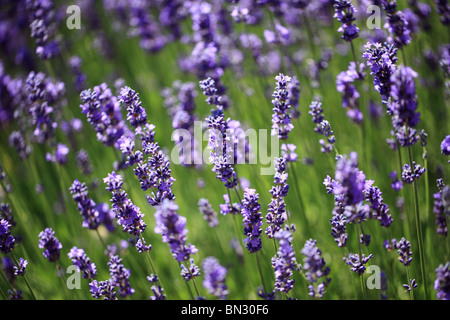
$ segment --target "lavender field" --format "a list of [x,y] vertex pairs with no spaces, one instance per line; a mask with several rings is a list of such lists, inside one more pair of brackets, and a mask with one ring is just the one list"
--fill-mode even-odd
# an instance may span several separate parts
[[0,300],[446,300],[450,300],[450,242],[447,226],[450,216],[450,3],[446,0],[75,0],[0,0]]

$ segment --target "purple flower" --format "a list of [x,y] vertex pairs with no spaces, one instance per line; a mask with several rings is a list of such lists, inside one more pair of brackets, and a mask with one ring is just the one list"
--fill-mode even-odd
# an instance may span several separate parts
[[45,258],[47,258],[50,262],[54,262],[60,259],[60,252],[62,248],[62,244],[59,241],[55,236],[55,232],[50,228],[47,228],[39,233],[39,248],[44,250],[43,254]]
[[292,244],[293,239],[291,231],[286,230],[280,230],[275,233],[274,238],[278,241],[279,245],[277,253],[271,260],[272,266],[274,270],[275,276],[275,290],[281,292],[288,293],[294,286],[295,280],[293,277],[293,272],[299,270],[299,266],[297,262],[295,257],[295,253]]
[[231,214],[233,215],[240,214],[241,210],[241,206],[240,203],[231,203],[229,198],[228,194],[224,194],[223,197],[225,203],[219,205],[220,209],[220,213],[223,215]]
[[120,92],[119,98],[119,102],[124,103],[127,107],[127,119],[134,128],[139,127],[137,126],[145,125],[147,121],[147,117],[145,109],[142,107],[140,99],[139,94],[129,87],[123,87]]
[[344,262],[345,260],[346,264],[351,265],[351,271],[353,271],[359,275],[361,275],[365,272],[366,268],[365,266],[369,260],[373,257],[373,254],[368,254],[370,255],[366,257],[363,253],[361,259],[358,254],[349,253],[349,254],[344,257]]
[[293,144],[282,144],[280,148],[282,157],[288,162],[296,162],[298,158],[298,156],[294,149],[298,148]]
[[275,90],[272,95],[273,98],[272,103],[274,105],[272,117],[272,135],[278,135],[279,139],[284,140],[288,138],[288,134],[293,128],[291,121],[290,110],[291,106],[290,105],[289,90],[288,85],[292,78],[281,73],[275,77],[276,83]]
[[148,275],[147,279],[150,283],[154,283],[155,284],[151,286],[152,293],[153,291],[153,296],[150,296],[149,299],[152,300],[165,300],[166,296],[164,293],[164,289],[162,288],[160,284],[156,284],[159,282],[157,275],[153,275],[153,274],[149,276]]
[[227,296],[229,292],[227,287],[226,282],[227,269],[220,265],[219,261],[214,257],[208,257],[203,260],[202,265],[204,272],[204,276],[203,285],[208,292],[218,298],[224,300]]
[[354,14],[356,11],[350,0],[335,0],[334,5],[335,13],[333,17],[337,19],[342,24],[338,30],[343,35],[340,37],[346,41],[351,41],[359,36],[359,29],[354,22],[356,18],[355,18]]
[[438,268],[435,269],[436,277],[434,284],[434,288],[437,292],[436,293],[436,297],[441,300],[450,300],[450,263],[446,261],[445,265],[441,264]]
[[[309,295],[312,297],[323,298],[324,288],[325,286],[326,288],[331,280],[328,276],[330,272],[330,268],[326,266],[326,264],[321,251],[316,245],[317,241],[310,238],[305,244],[301,252],[305,256],[303,260],[302,270],[305,275],[306,279],[310,284],[308,287],[309,289]],[[319,281],[323,278],[322,282]]]
[[59,142],[56,148],[55,154],[47,153],[46,156],[46,160],[50,162],[58,163],[62,165],[66,164],[68,160],[67,156],[69,152],[69,148],[65,145]]
[[356,88],[354,84],[355,80],[362,80],[364,77],[363,70],[365,65],[361,63],[358,70],[355,62],[351,62],[347,70],[339,73],[336,79],[336,87],[338,92],[342,93],[342,105],[347,111],[347,115],[354,123],[361,124],[363,117],[362,112],[358,108],[358,100],[360,95]]
[[440,147],[441,151],[442,154],[445,155],[449,156],[450,154],[450,135],[447,135],[441,143]]
[[106,300],[117,300],[117,294],[115,290],[115,286],[110,278],[109,280],[103,281],[98,282],[97,280],[93,280],[93,281],[89,283],[90,289],[90,294],[91,292],[93,298],[98,299],[102,297]]
[[404,287],[407,291],[411,291],[414,290],[417,286],[416,280],[414,279],[410,279],[410,283],[408,284],[403,284],[403,289]]
[[274,180],[275,184],[270,191],[272,195],[272,199],[268,206],[268,212],[266,216],[266,221],[269,226],[266,228],[265,232],[269,238],[274,238],[275,234],[280,230],[284,224],[287,217],[286,209],[286,205],[284,199],[287,195],[289,189],[289,185],[287,183],[288,174],[285,172],[286,168],[286,162],[285,158],[275,158],[274,165],[276,170]]
[[438,188],[438,192],[433,194],[434,200],[433,212],[435,213],[435,218],[437,229],[437,233],[442,235],[447,236],[448,227],[447,226],[447,221],[446,217],[450,214],[450,187],[445,185],[444,184],[442,179],[438,179],[437,182]]
[[68,256],[72,261],[75,266],[77,266],[82,274],[83,278],[87,279],[91,279],[95,278],[96,274],[97,273],[95,264],[91,262],[89,258],[86,254],[84,250],[73,246],[68,254]]
[[16,150],[21,160],[26,159],[27,159],[31,151],[31,146],[27,144],[23,135],[20,131],[13,131],[9,136],[8,141],[11,146]]
[[0,203],[0,219],[4,219],[7,220],[11,228],[15,226],[16,224],[15,220],[14,220],[10,206],[8,203]]
[[173,256],[178,262],[182,262],[188,260],[192,254],[196,254],[197,250],[195,246],[190,244],[186,245],[187,238],[186,219],[185,217],[178,215],[178,205],[173,201],[165,199],[156,207],[156,211],[154,215],[156,220],[155,233],[161,234],[163,242],[168,243]]
[[402,177],[402,181],[409,184],[413,183],[415,180],[419,179],[422,174],[427,170],[419,165],[416,165],[414,161],[412,163],[413,168],[414,168],[412,172],[411,167],[408,163],[403,166]]
[[201,198],[198,202],[199,209],[202,214],[204,218],[208,223],[208,225],[212,228],[218,226],[219,222],[217,218],[217,213],[213,210],[211,205],[207,199]]
[[396,64],[398,59],[396,55],[398,48],[391,44],[371,43],[370,42],[365,45],[365,51],[362,56],[367,59],[367,65],[371,68],[371,73],[374,77],[373,83],[376,91],[379,92],[383,101],[387,101],[390,95],[391,79],[391,75],[396,71]]
[[98,210],[97,209],[96,204],[92,199],[88,197],[88,191],[87,187],[85,183],[82,183],[76,178],[70,188],[70,192],[74,201],[77,205],[77,208],[83,218],[83,222],[82,225],[84,228],[88,228],[92,230],[96,230],[99,226],[101,222]]
[[397,173],[396,171],[392,171],[389,176],[392,180],[391,187],[394,191],[398,191],[402,189],[403,188],[403,184],[402,181],[397,178]]
[[365,176],[363,172],[359,170],[357,160],[358,156],[356,152],[351,152],[348,156],[344,155],[336,162],[335,179],[336,183],[333,189],[333,193],[340,203],[341,201],[343,206],[349,206],[357,204],[364,200]]
[[387,17],[386,22],[384,26],[389,32],[388,42],[395,44],[397,48],[401,48],[406,45],[410,43],[411,39],[410,33],[410,29],[408,26],[408,22],[405,17],[402,11],[397,11],[397,5],[396,0],[382,0],[381,4],[386,12]]
[[450,23],[450,6],[448,2],[448,0],[435,0],[436,10],[440,17],[440,21],[445,25],[449,25]]
[[122,297],[131,296],[135,291],[131,286],[129,282],[130,270],[125,268],[122,263],[122,259],[116,255],[111,257],[108,263],[110,276],[110,281],[112,285],[118,288],[118,292]]
[[244,190],[244,196],[242,202],[242,206],[241,213],[243,217],[244,230],[244,234],[246,237],[244,241],[248,250],[252,253],[258,252],[262,247],[261,237],[262,229],[261,230],[262,222],[262,218],[260,210],[260,205],[258,201],[259,197],[255,189],[248,188]]
[[327,138],[327,142],[322,139],[318,140],[321,145],[321,152],[326,153],[330,153],[332,149],[335,142],[335,137],[330,124],[327,120],[324,119],[323,113],[322,102],[315,100],[311,102],[309,113],[312,117],[313,122],[317,124],[314,130],[317,133],[323,135]]
[[390,244],[386,243],[388,247],[388,249],[396,249],[399,255],[398,259],[403,265],[408,266],[409,266],[412,261],[412,254],[410,242],[403,237],[398,241],[397,239],[392,239]]
[[190,258],[188,267],[187,267],[183,264],[180,265],[181,269],[181,276],[187,281],[189,281],[194,278],[200,275],[200,268],[196,265],[194,263],[194,259],[192,258]]
[[22,258],[19,258],[18,265],[13,267],[14,269],[14,276],[24,276],[26,272],[26,268],[28,264],[28,261]]

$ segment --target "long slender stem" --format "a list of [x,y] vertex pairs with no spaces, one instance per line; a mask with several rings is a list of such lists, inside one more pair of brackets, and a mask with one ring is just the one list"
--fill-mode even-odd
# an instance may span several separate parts
[[[35,295],[27,278],[24,274],[23,277],[30,292],[30,293],[34,300],[38,300],[37,299]],[[19,264],[17,260],[13,254],[11,252],[11,257],[13,258],[14,262],[18,268]]]
[[[413,188],[414,196],[414,206],[416,230],[418,238],[419,253],[421,273],[422,278],[422,282],[424,289],[426,300],[428,297],[427,282],[426,278],[425,269],[425,265],[423,249],[423,239],[421,223],[419,209],[418,199],[418,195],[416,181],[415,179],[412,184]],[[408,146],[408,154],[412,173],[414,171],[414,167],[411,150],[410,146]]]
[[258,252],[255,254],[256,258],[257,264],[260,277],[261,281],[264,291],[265,295],[266,294],[268,293],[267,288],[265,284],[264,278],[261,267],[259,257]]

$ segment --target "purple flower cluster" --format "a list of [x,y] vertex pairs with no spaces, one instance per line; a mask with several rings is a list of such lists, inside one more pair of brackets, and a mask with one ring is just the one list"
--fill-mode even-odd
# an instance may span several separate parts
[[366,257],[363,253],[361,259],[358,254],[349,253],[347,257],[347,255],[343,258],[346,263],[347,264],[352,266],[350,270],[361,276],[364,272],[365,272],[366,268],[365,266],[368,262],[373,256],[373,254],[368,254],[370,255]]
[[98,282],[97,280],[94,280],[89,284],[90,288],[90,292],[93,298],[98,299],[102,297],[106,300],[117,300],[117,294],[115,290],[115,287],[111,280],[102,281]]
[[444,184],[443,180],[441,178],[437,180],[438,190],[439,191],[433,194],[434,202],[433,211],[435,214],[435,218],[437,229],[437,233],[447,237],[448,226],[447,225],[447,216],[450,216],[450,187]]
[[386,44],[368,42],[365,46],[365,51],[362,56],[367,59],[367,65],[370,67],[371,73],[374,77],[373,83],[376,91],[379,92],[383,101],[387,101],[390,95],[391,79],[391,75],[396,71],[396,64],[398,59],[396,55],[398,48],[394,46],[396,45],[384,43]]
[[318,140],[321,146],[321,152],[326,153],[330,153],[332,149],[335,142],[335,138],[334,133],[331,128],[329,121],[324,119],[323,112],[322,104],[319,100],[315,100],[311,102],[309,114],[313,117],[311,118],[316,125],[314,131],[319,134],[324,136],[328,139],[326,143],[323,139]]
[[67,163],[68,159],[69,149],[65,144],[59,143],[58,143],[54,154],[50,153],[46,153],[46,160],[50,162],[57,163],[61,165],[63,165]]
[[[311,239],[306,241],[301,253],[305,256],[303,260],[302,269],[303,273],[305,274],[306,280],[310,283],[308,287],[310,296],[316,298],[323,298],[325,288],[327,287],[331,280],[328,276],[330,272],[330,268],[326,266],[326,262],[322,256],[322,252],[316,245],[318,241]],[[323,278],[323,281],[320,279]]]
[[129,278],[131,273],[129,269],[126,269],[122,263],[122,259],[116,255],[111,257],[108,263],[110,275],[110,281],[112,285],[118,288],[118,292],[120,296],[124,297],[132,295],[135,291],[130,285]]
[[359,28],[353,23],[356,19],[354,15],[357,11],[350,0],[335,0],[334,5],[335,13],[333,17],[343,24],[336,30],[342,34],[341,38],[348,42],[351,41],[359,36]]
[[291,121],[291,109],[289,93],[289,88],[288,84],[290,83],[292,78],[281,73],[275,77],[276,83],[275,90],[272,95],[273,98],[272,103],[274,105],[272,117],[272,135],[278,135],[279,139],[283,140],[287,139],[290,132],[293,128]]
[[84,250],[73,246],[68,254],[68,256],[72,261],[75,266],[77,266],[82,274],[83,278],[88,279],[94,279],[97,273],[96,266],[94,263],[91,263],[90,259],[86,254]]
[[45,258],[46,258],[51,262],[55,262],[59,260],[60,256],[60,252],[62,248],[62,244],[59,241],[55,236],[55,232],[50,228],[47,228],[39,233],[39,248],[44,250],[43,254]]
[[441,143],[440,147],[441,151],[442,154],[445,155],[449,156],[450,154],[450,135],[447,135],[443,140]]
[[173,201],[166,199],[164,199],[160,204],[156,206],[156,211],[154,215],[156,220],[155,233],[161,234],[163,242],[168,243],[173,257],[179,262],[189,260],[190,256],[198,251],[194,245],[190,244],[186,245],[187,238],[186,219],[185,217],[181,216],[177,213],[178,209],[178,205]]
[[127,112],[127,119],[131,125],[135,128],[139,126],[145,125],[147,121],[147,117],[145,109],[142,106],[138,93],[129,87],[123,87],[120,91],[118,98],[120,103],[125,103]]
[[212,228],[218,226],[219,222],[217,218],[217,214],[213,209],[211,205],[207,199],[203,198],[200,198],[198,202],[199,209],[204,218],[208,223],[208,225]]
[[441,300],[450,300],[450,263],[448,262],[447,261],[445,265],[441,264],[438,268],[435,269],[436,277],[434,284],[434,288],[437,292],[436,293],[436,297]]
[[153,274],[149,276],[148,275],[147,280],[154,285],[151,286],[151,289],[154,295],[152,296],[150,296],[150,300],[165,300],[166,296],[164,293],[164,290],[159,283],[158,276]]
[[279,245],[277,253],[271,260],[272,266],[274,270],[275,278],[275,291],[283,292],[287,294],[294,287],[295,281],[293,277],[293,272],[299,270],[299,266],[297,262],[295,257],[295,253],[292,244],[293,238],[292,234],[289,230],[285,229],[275,232],[274,238],[278,241]]
[[241,205],[241,213],[243,217],[244,231],[246,247],[250,253],[255,253],[259,251],[262,247],[261,235],[262,231],[261,227],[262,225],[262,218],[260,210],[259,197],[255,189],[246,188],[244,191],[244,196]]
[[410,242],[403,237],[399,240],[395,239],[391,239],[391,240],[390,244],[389,241],[385,241],[384,247],[389,250],[396,249],[399,255],[398,261],[399,260],[404,266],[408,266],[411,264],[412,260],[412,254]]
[[228,194],[224,194],[223,197],[225,203],[219,205],[220,209],[220,213],[223,215],[231,214],[234,215],[240,214],[241,210],[241,204],[239,203],[232,203],[231,204],[230,199]]
[[225,120],[221,110],[215,110],[209,118],[207,118],[209,128],[209,137],[208,146],[211,150],[210,155],[211,155],[210,160],[214,165],[212,171],[216,173],[216,178],[222,181],[226,187],[230,189],[235,187],[238,182],[235,170],[233,166],[234,160],[234,153],[229,143],[230,135],[229,125],[230,119]]
[[414,182],[415,180],[419,179],[422,174],[427,170],[419,165],[416,165],[414,161],[413,160],[412,165],[414,169],[412,170],[411,171],[411,167],[408,163],[403,166],[402,177],[402,181],[405,183],[410,184]]
[[72,56],[69,61],[68,64],[71,70],[71,71],[75,78],[75,84],[74,82],[75,89],[78,93],[84,90],[85,88],[87,76],[81,71],[82,59],[78,56]]
[[113,146],[117,149],[119,149],[118,140],[124,135],[131,135],[122,117],[120,104],[117,98],[113,95],[111,90],[106,83],[102,83],[102,84],[91,89],[83,90],[80,95],[82,102],[80,106],[82,113],[86,115],[88,121],[93,127],[97,135],[97,139],[107,146]]
[[208,257],[203,260],[202,265],[204,272],[204,276],[203,285],[208,292],[218,298],[224,300],[227,296],[229,292],[226,282],[227,269],[220,265],[219,261],[214,257]]
[[265,218],[268,225],[265,232],[269,238],[274,238],[275,234],[280,230],[281,230],[287,218],[286,209],[286,205],[284,199],[287,195],[289,188],[287,181],[288,175],[286,171],[286,162],[285,158],[275,158],[274,163],[275,169],[275,173],[274,180],[275,186],[272,186],[270,192],[272,195],[272,199],[268,206],[268,212]]
[[388,42],[395,44],[396,48],[401,48],[407,45],[411,42],[410,29],[408,25],[408,21],[406,20],[405,15],[402,11],[397,10],[397,5],[396,0],[381,0],[381,4],[387,15],[386,22],[384,26],[389,32]]
[[96,208],[96,203],[92,199],[88,197],[88,191],[87,187],[85,183],[82,183],[76,178],[70,188],[70,193],[72,194],[73,200],[77,203],[77,208],[83,218],[82,226],[93,230],[97,229],[101,223],[99,213]]
[[55,29],[54,25],[55,19],[55,13],[52,0],[26,0],[26,8],[28,13],[31,32],[31,37],[35,39],[37,47],[36,50],[36,54],[42,59],[49,59],[59,54],[59,43],[54,39],[55,35]]
[[0,251],[5,254],[6,254],[10,252],[14,249],[16,240],[15,239],[11,234],[11,225],[8,220],[4,219],[0,219]]
[[342,105],[347,111],[347,115],[353,122],[357,124],[361,124],[363,119],[363,115],[358,106],[358,100],[360,95],[353,83],[357,80],[362,81],[364,78],[364,65],[365,64],[361,63],[358,68],[355,62],[351,62],[347,70],[342,72],[337,75],[336,81],[336,85],[337,91],[342,94]]
[[136,205],[128,198],[127,193],[122,189],[123,185],[122,176],[118,175],[114,171],[102,180],[107,185],[106,190],[111,192],[112,196],[111,200],[112,204],[112,208],[115,214],[118,224],[123,227],[123,231],[132,235],[138,237],[142,234],[146,227],[146,225],[142,218],[144,216]]

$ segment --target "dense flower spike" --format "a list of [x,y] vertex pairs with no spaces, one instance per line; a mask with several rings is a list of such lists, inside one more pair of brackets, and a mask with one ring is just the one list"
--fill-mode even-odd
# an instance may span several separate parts
[[26,268],[28,264],[28,261],[22,258],[19,258],[18,264],[17,266],[13,266],[14,270],[14,276],[24,276],[26,272]]
[[441,264],[438,268],[435,269],[436,277],[434,284],[434,288],[436,291],[436,297],[441,300],[450,300],[450,263],[448,262],[447,261],[445,265]]
[[310,105],[310,109],[309,113],[312,117],[313,122],[316,124],[314,131],[328,138],[326,143],[323,139],[318,140],[321,145],[321,152],[326,153],[330,153],[333,147],[335,140],[334,132],[332,131],[330,123],[324,118],[323,113],[322,103],[317,100],[313,100]]
[[139,94],[129,87],[123,87],[120,92],[120,94],[118,97],[120,102],[125,104],[127,108],[127,119],[134,128],[140,126],[145,125],[147,121],[147,117],[145,109],[142,106],[139,96]]
[[268,225],[265,232],[269,238],[274,238],[275,234],[280,230],[281,230],[287,218],[286,207],[284,199],[287,195],[289,188],[287,181],[288,175],[286,171],[286,158],[275,158],[274,161],[275,171],[274,182],[275,184],[270,191],[272,195],[272,199],[268,206],[268,212],[265,218]]
[[365,46],[365,51],[362,56],[367,59],[367,64],[370,68],[372,74],[374,78],[373,82],[375,89],[381,96],[382,100],[387,101],[390,95],[391,79],[391,75],[396,71],[396,64],[398,59],[396,55],[398,48],[393,45],[369,42]]
[[292,245],[293,239],[292,233],[287,230],[280,230],[275,233],[274,238],[278,241],[279,245],[278,250],[276,256],[273,257],[271,261],[275,276],[275,290],[281,292],[288,294],[293,288],[295,283],[293,276],[294,271],[299,271],[299,266],[295,257],[295,253]]
[[165,300],[166,296],[164,293],[164,290],[158,282],[159,282],[157,275],[153,275],[153,274],[149,276],[148,275],[147,280],[154,285],[151,286],[151,289],[154,295],[150,296],[149,299],[152,300]]
[[70,192],[72,195],[73,199],[77,205],[77,208],[83,218],[82,226],[89,229],[96,230],[99,226],[101,222],[99,213],[97,209],[96,204],[92,199],[88,197],[88,191],[87,187],[85,183],[82,183],[76,178],[70,188]]
[[96,265],[90,261],[89,257],[88,257],[83,249],[80,249],[76,247],[72,247],[69,253],[68,252],[68,257],[72,260],[73,264],[78,267],[84,279],[91,279],[95,278],[96,274],[97,274]]
[[439,191],[433,194],[434,202],[433,211],[435,214],[435,218],[437,233],[447,237],[448,226],[447,225],[447,216],[450,216],[450,187],[444,184],[443,179],[437,179],[438,190]]
[[354,15],[357,11],[350,0],[334,0],[334,6],[335,12],[334,17],[343,24],[340,27],[337,31],[343,34],[340,37],[346,41],[351,41],[359,36],[359,28],[353,23],[356,18]]
[[357,254],[350,253],[344,257],[344,262],[345,260],[346,264],[351,265],[351,270],[359,275],[361,275],[365,272],[366,268],[366,266],[365,266],[368,262],[373,256],[373,254],[368,254],[370,255],[366,257],[363,253],[362,258]]
[[93,127],[97,135],[97,139],[108,146],[113,146],[117,149],[119,149],[118,141],[124,134],[131,135],[122,117],[120,104],[117,98],[113,95],[111,90],[106,83],[102,83],[102,84],[93,88],[82,91],[80,95],[82,103],[80,106],[81,110],[86,116],[88,121]]
[[385,243],[385,248],[386,246],[389,250],[394,249],[398,251],[399,257],[398,259],[403,265],[408,266],[411,264],[412,260],[412,254],[410,242],[403,237],[399,240],[395,239],[391,239],[391,240],[390,244],[389,242]]
[[331,280],[328,276],[330,272],[330,268],[326,266],[326,264],[321,251],[316,245],[317,241],[309,238],[306,242],[301,252],[304,256],[303,263],[301,267],[302,271],[305,275],[306,279],[310,284],[308,287],[310,296],[316,298],[322,298],[324,293],[324,288],[327,287]]
[[204,276],[203,285],[208,292],[218,298],[224,300],[227,296],[229,292],[226,282],[227,269],[220,265],[219,261],[214,257],[208,257],[203,260],[202,265],[204,272]]
[[414,161],[413,160],[412,164],[414,168],[415,169],[411,170],[411,166],[408,164],[403,165],[402,180],[405,183],[411,184],[412,183],[420,177],[426,170],[426,169],[421,167],[420,165],[416,165]]
[[363,115],[358,106],[358,100],[360,95],[353,83],[357,80],[360,81],[364,79],[364,72],[363,74],[364,64],[361,63],[358,67],[355,62],[351,62],[347,70],[339,73],[336,79],[336,85],[337,91],[342,94],[342,105],[347,111],[347,115],[353,122],[360,125],[363,119]]
[[122,263],[122,259],[116,255],[111,257],[108,263],[110,275],[110,281],[112,285],[118,288],[118,292],[120,296],[124,297],[132,295],[135,291],[130,285],[129,278],[131,273],[129,269],[126,269]]
[[59,241],[55,236],[55,232],[51,228],[47,228],[39,233],[39,248],[44,250],[43,254],[45,258],[46,258],[51,262],[55,262],[59,260],[60,256],[60,252],[62,248],[62,244]]
[[110,172],[107,177],[103,179],[104,183],[107,185],[106,190],[111,192],[112,196],[111,200],[112,204],[112,208],[116,216],[117,222],[122,227],[124,232],[127,232],[133,236],[139,237],[144,231],[146,227],[146,223],[142,219],[144,215],[141,213],[140,208],[135,205],[122,188],[123,184],[122,176],[118,175],[114,170],[111,174]]
[[244,196],[242,202],[242,206],[241,213],[243,217],[244,231],[244,235],[247,237],[243,240],[246,246],[250,253],[255,253],[259,251],[262,247],[261,235],[262,231],[261,227],[262,225],[262,218],[260,210],[259,197],[255,189],[248,188],[244,190]]
[[9,253],[10,252],[14,249],[15,245],[15,239],[11,234],[11,226],[8,220],[2,219],[0,221],[0,251],[5,254]]
[[274,105],[272,117],[272,135],[278,135],[279,139],[283,140],[287,139],[290,132],[293,128],[291,121],[291,109],[289,93],[289,84],[292,78],[281,73],[275,77],[276,83],[275,90],[272,95],[273,98],[272,103]]
[[395,44],[397,48],[401,48],[407,45],[411,42],[411,37],[408,22],[405,17],[405,14],[401,11],[397,10],[397,5],[396,0],[381,0],[381,4],[387,15],[386,22],[384,26],[389,32],[388,42]]
[[166,199],[156,207],[156,211],[154,215],[156,220],[155,233],[161,234],[163,242],[168,243],[173,256],[179,263],[190,259],[191,255],[196,253],[197,249],[194,245],[186,244],[187,239],[186,218],[178,214],[178,205],[173,201]]
[[441,152],[444,155],[450,156],[450,135],[447,135],[442,141],[440,146]]
[[115,290],[115,287],[111,280],[102,281],[98,282],[97,280],[94,280],[89,284],[90,288],[90,292],[93,298],[98,299],[102,298],[101,297],[105,300],[117,300],[117,294]]

